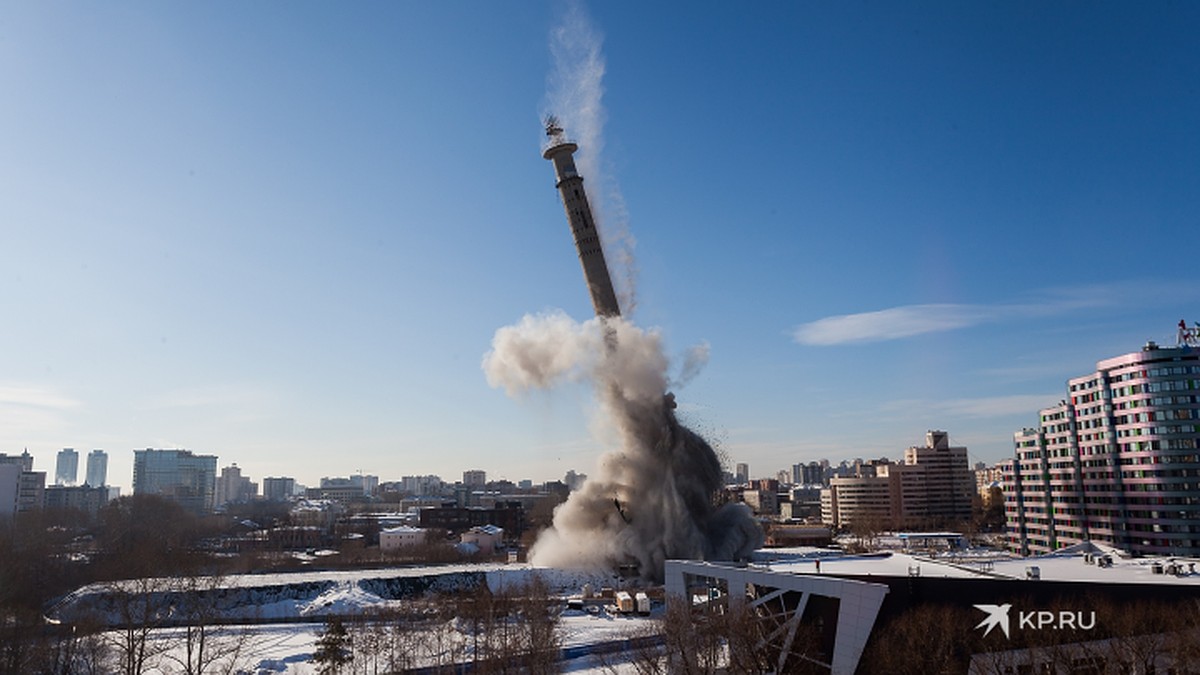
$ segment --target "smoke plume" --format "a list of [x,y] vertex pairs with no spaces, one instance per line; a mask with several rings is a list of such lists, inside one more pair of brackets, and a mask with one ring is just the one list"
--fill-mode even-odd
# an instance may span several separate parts
[[674,387],[679,388],[685,386],[697,376],[708,362],[710,354],[710,344],[706,341],[690,348],[686,353],[679,375],[675,378]]
[[636,305],[636,265],[633,253],[636,242],[629,229],[625,202],[619,186],[602,162],[603,136],[606,114],[602,101],[604,91],[603,80],[607,66],[602,52],[603,36],[595,27],[581,0],[564,3],[562,14],[550,33],[550,48],[553,66],[547,81],[547,95],[541,118],[553,113],[579,146],[576,163],[588,184],[587,190],[604,252],[623,312],[632,315]]
[[658,332],[641,330],[621,318],[593,319],[581,324],[560,313],[525,317],[519,324],[498,330],[483,365],[489,383],[514,395],[536,388],[545,389],[567,381],[589,380],[593,385],[600,405],[600,421],[606,430],[614,431],[617,447],[603,456],[582,487],[555,510],[553,526],[542,533],[529,555],[535,564],[558,567],[599,568],[634,565],[643,578],[661,579],[666,558],[732,560],[746,557],[762,543],[762,535],[748,508],[742,504],[712,505],[713,493],[722,486],[722,467],[709,443],[676,421],[673,396],[666,391],[668,365]]
[[[661,580],[666,558],[729,560],[746,557],[762,543],[762,533],[747,507],[741,504],[713,505],[713,496],[722,484],[722,464],[710,445],[676,420],[673,394],[668,393],[668,364],[658,332],[641,330],[622,318],[597,318],[579,324],[561,312],[524,318],[519,324],[499,329],[482,364],[490,384],[515,396],[533,389],[550,389],[563,382],[586,381],[593,385],[600,407],[596,425],[615,447],[603,455],[582,486],[554,511],[553,526],[543,531],[530,553],[535,564],[559,567],[611,569],[621,565],[634,565],[642,577]],[[569,3],[558,25],[552,30],[550,44],[554,65],[548,84],[547,106],[580,145],[576,163],[585,177],[606,260],[617,265],[613,275],[626,317],[633,310],[634,267],[623,197],[599,161],[605,117],[602,101],[605,64],[601,49],[602,40],[579,1]],[[677,385],[693,377],[707,360],[707,345],[700,345],[685,358]]]

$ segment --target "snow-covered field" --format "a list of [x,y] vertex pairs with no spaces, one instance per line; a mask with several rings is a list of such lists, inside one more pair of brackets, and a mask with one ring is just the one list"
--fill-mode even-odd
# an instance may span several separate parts
[[[210,648],[232,651],[236,645],[237,655],[228,654],[218,660],[217,666],[232,665],[231,672],[243,672],[258,675],[315,675],[317,670],[311,659],[323,624],[316,623],[227,626],[210,630]],[[576,610],[563,612],[559,626],[562,647],[567,649],[616,641],[643,635],[654,628],[656,617],[622,616],[604,612],[592,614]],[[161,629],[154,632],[150,641],[153,667],[146,671],[151,675],[174,675],[183,671],[181,664],[186,658],[186,640],[182,629]],[[602,658],[581,655],[564,664],[564,671],[579,673],[622,672],[620,654]],[[470,636],[450,623],[440,627],[443,633],[439,638],[430,631],[417,640],[453,645],[458,653],[469,654]],[[362,672],[372,672],[364,662]],[[119,636],[112,634],[110,640],[120,640]],[[427,662],[416,665],[433,665]]]
[[[566,605],[565,597],[579,594],[586,584],[596,590],[620,586],[620,580],[609,574],[499,564],[439,566],[395,569],[231,576],[206,579],[158,579],[94,585],[79,589],[57,605],[51,614],[65,620],[85,615],[106,617],[116,623],[123,619],[119,607],[133,594],[147,594],[156,613],[153,621],[187,623],[186,602],[197,595],[208,598],[205,617],[213,623],[247,620],[245,624],[207,628],[206,651],[216,657],[210,671],[263,675],[307,675],[318,672],[311,660],[326,616],[344,617],[351,639],[375,641],[376,649],[355,650],[360,662],[345,672],[374,672],[363,660],[385,658],[389,651],[405,654],[406,668],[469,661],[474,638],[465,622],[440,619],[436,599],[485,585],[493,592],[519,589],[536,580]],[[564,609],[559,620],[560,643],[571,660],[563,668],[572,672],[614,672],[614,666],[599,668],[620,658],[608,655],[602,661],[582,653],[587,647],[647,634],[656,625],[652,619],[625,615],[596,606],[591,613],[576,609]],[[153,629],[148,641],[151,673],[166,675],[183,672],[190,638],[185,627]],[[405,625],[400,631],[372,630],[372,624],[362,619],[389,610],[414,618],[385,621],[380,626]],[[122,638],[120,631],[107,633],[105,642],[118,646]]]

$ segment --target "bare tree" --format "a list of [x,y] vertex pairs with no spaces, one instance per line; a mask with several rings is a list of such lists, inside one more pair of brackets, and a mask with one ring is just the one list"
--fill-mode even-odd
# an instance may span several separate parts
[[725,615],[728,607],[720,604],[709,604],[699,609],[693,609],[685,600],[669,599],[663,621],[664,650],[668,672],[695,674],[716,672],[723,667],[727,656],[726,625]]
[[161,653],[163,645],[151,639],[153,632],[163,626],[169,612],[164,602],[165,595],[170,589],[169,580],[148,577],[111,583],[106,594],[110,613],[109,622],[117,625],[118,629],[105,634],[109,640],[109,645],[117,658],[119,672],[125,675],[140,675],[148,669],[152,659]]
[[912,609],[893,619],[876,631],[863,655],[859,668],[860,672],[893,673],[897,675],[933,675],[965,672],[970,659],[971,648],[964,640],[960,631],[948,630],[947,627],[974,625],[968,613],[962,608],[943,605],[923,605]]
[[76,649],[70,672],[79,675],[100,675],[110,672],[109,662],[111,658],[110,647],[101,634],[94,629],[83,629],[76,638]]
[[394,661],[390,652],[394,649],[389,623],[394,621],[398,625],[404,623],[394,613],[383,610],[373,610],[347,621],[347,629],[355,658],[349,665],[349,672],[353,675],[379,675],[381,666],[384,672],[393,672],[398,669],[393,665]]
[[598,655],[597,659],[603,667],[613,673],[618,672],[617,665],[623,663],[631,667],[637,675],[666,675],[669,671],[666,651],[663,647],[662,640],[665,624],[661,619],[645,625],[640,626],[626,633],[628,649],[624,651]]
[[98,675],[109,672],[109,651],[108,646],[101,633],[102,625],[85,617],[68,624],[59,624],[52,633],[45,635],[45,640],[39,660],[41,665],[35,668],[32,663],[27,670],[41,672],[47,675]]
[[227,581],[222,575],[180,577],[170,580],[171,594],[171,622],[184,624],[176,633],[179,638],[164,651],[164,660],[177,667],[182,675],[206,675],[212,673],[231,673],[247,665],[248,653],[256,640],[253,631],[246,627],[223,626],[226,617],[221,606],[222,593]]

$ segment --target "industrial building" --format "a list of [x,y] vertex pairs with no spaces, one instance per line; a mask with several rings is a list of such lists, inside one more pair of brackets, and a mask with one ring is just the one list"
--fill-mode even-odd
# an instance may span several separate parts
[[1005,506],[1008,542],[1013,550],[1025,555],[1051,551],[1086,541],[1099,542],[1138,554],[1200,556],[1200,352],[1187,343],[1182,332],[1179,346],[1162,347],[1150,341],[1140,350],[1098,362],[1094,372],[1069,380],[1066,398],[1040,412],[1039,425],[1014,434],[1015,458],[1004,465]]

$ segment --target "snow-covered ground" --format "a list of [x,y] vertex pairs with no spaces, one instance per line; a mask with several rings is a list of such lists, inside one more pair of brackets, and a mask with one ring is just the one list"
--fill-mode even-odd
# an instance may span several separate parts
[[[220,620],[248,616],[267,622],[212,629],[211,636],[227,651],[235,646],[238,669],[260,675],[308,675],[316,672],[310,661],[325,616],[348,616],[350,630],[365,630],[352,619],[380,610],[399,610],[411,619],[408,630],[409,652],[423,654],[424,664],[470,660],[472,635],[462,621],[437,619],[436,598],[484,585],[494,592],[519,588],[538,578],[552,597],[564,600],[585,588],[621,587],[623,581],[609,574],[538,568],[527,565],[481,564],[369,570],[233,576],[210,580],[206,588],[222,597]],[[1042,579],[1200,584],[1193,560],[1132,559],[1099,547],[1078,548],[1036,558],[1022,558],[995,551],[959,551],[937,555],[890,552],[851,556],[835,550],[811,548],[770,549],[757,552],[754,564],[791,574],[975,577],[1023,579],[1036,566]],[[592,613],[568,609],[562,613],[559,626],[562,646],[571,657],[563,669],[576,673],[622,672],[615,655],[600,659],[584,654],[583,648],[627,639],[654,631],[657,621],[594,607]],[[179,672],[185,643],[182,628],[164,628],[154,631],[157,672],[163,675]],[[72,607],[84,606],[113,592],[113,586],[93,585],[75,592],[56,608],[67,618]],[[127,591],[160,585],[143,581],[122,584]],[[179,593],[187,592],[179,579],[164,581]],[[1097,556],[1106,556],[1104,567],[1096,563]]]
[[[231,665],[238,671],[262,675],[314,675],[317,671],[311,660],[323,624],[317,623],[263,624],[223,627],[209,631],[210,648],[232,650],[235,644],[239,652]],[[607,612],[592,614],[577,610],[568,610],[561,615],[559,627],[562,647],[567,649],[610,642],[644,635],[655,627],[658,613],[649,617],[615,615]],[[186,657],[186,640],[182,629],[161,629],[154,632],[150,641],[153,667],[147,671],[151,675],[174,675],[182,671],[181,663]],[[626,672],[628,668],[621,665],[622,655],[615,654],[602,658],[581,655],[564,664],[564,671],[576,673]],[[460,653],[469,653],[470,636],[449,622],[439,627],[443,634],[440,638],[446,644],[454,644]],[[432,642],[439,640],[430,631],[417,639]],[[112,634],[110,640],[119,640],[118,635]]]
[[[435,598],[485,585],[494,592],[523,588],[537,579],[551,595],[563,601],[588,586],[597,591],[605,587],[621,587],[622,581],[609,573],[595,573],[513,565],[489,564],[372,570],[243,575],[204,579],[157,579],[93,585],[76,590],[53,609],[52,618],[68,619],[100,610],[112,621],[120,621],[121,592],[157,594],[155,607],[174,608],[198,588],[212,599],[207,617],[214,621],[247,620],[253,623],[209,628],[206,636],[208,653],[221,654],[217,669],[261,675],[309,675],[317,671],[310,661],[324,624],[321,617],[343,616],[351,636],[368,629],[356,620],[382,610],[395,610],[414,617],[402,638],[407,656],[418,659],[412,666],[470,660],[472,636],[464,622],[439,620]],[[564,609],[559,624],[561,645],[573,659],[563,666],[573,672],[614,672],[619,656],[606,656],[603,661],[578,653],[588,646],[644,635],[656,624],[649,618],[622,615],[597,605],[591,613],[576,609]],[[158,628],[150,634],[151,673],[166,675],[182,672],[187,656],[188,636],[184,628]],[[186,610],[156,609],[155,620],[185,621]],[[106,635],[109,645],[120,644],[121,634],[115,631]]]

